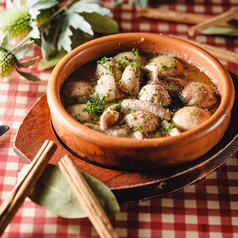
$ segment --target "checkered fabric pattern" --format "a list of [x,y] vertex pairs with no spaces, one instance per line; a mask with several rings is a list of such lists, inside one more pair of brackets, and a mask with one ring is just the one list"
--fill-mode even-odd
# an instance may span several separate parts
[[[161,237],[166,238],[207,238],[238,238],[238,163],[237,154],[233,156],[227,163],[201,180],[187,187],[165,196],[132,204],[121,205],[120,213],[110,218],[113,226],[120,237],[137,238]],[[6,124],[10,126],[10,130],[0,137],[0,204],[4,201],[16,183],[17,174],[24,164],[13,151],[13,142],[18,129],[27,112],[40,97],[45,93],[48,80],[51,70],[43,71],[37,71],[37,65],[32,67],[31,71],[39,76],[43,81],[32,84],[14,72],[9,83],[0,82],[0,124]],[[28,237],[72,238],[76,237],[89,238],[98,237],[97,233],[87,218],[81,219],[65,219],[50,212],[35,204],[27,198],[20,208],[2,236],[3,238]],[[162,21],[155,21],[136,18],[136,7],[126,4],[112,7],[110,0],[104,1],[105,6],[111,7],[115,19],[120,25],[120,32],[149,32],[167,34],[172,34],[188,38],[186,31],[188,26],[186,24],[170,23]],[[164,9],[211,14],[218,14],[238,5],[238,0],[177,0],[171,1],[161,0],[160,7]],[[238,39],[233,37],[197,35],[190,39],[233,51],[238,52]],[[231,72],[238,76],[238,64],[222,61],[223,65]],[[36,45],[32,52],[25,57],[41,56],[40,50]],[[3,9],[6,1],[0,0],[0,5]]]

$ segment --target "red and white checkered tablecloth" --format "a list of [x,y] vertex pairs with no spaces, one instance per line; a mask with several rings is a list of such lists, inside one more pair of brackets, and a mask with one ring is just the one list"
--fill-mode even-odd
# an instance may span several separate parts
[[[238,162],[237,155],[234,155],[227,163],[201,180],[185,188],[164,196],[145,201],[132,204],[121,205],[120,213],[109,218],[119,237],[138,238],[158,237],[169,238],[185,238],[203,238],[207,237],[214,238],[238,238]],[[6,124],[10,126],[10,130],[0,137],[0,204],[4,201],[16,183],[17,174],[25,163],[13,152],[13,143],[18,129],[27,112],[32,106],[45,92],[50,70],[38,71],[36,64],[31,70],[44,80],[32,84],[14,72],[9,83],[0,82],[0,124]],[[99,237],[88,219],[65,219],[54,214],[35,204],[27,198],[18,211],[4,232],[2,238],[27,237],[58,237],[71,238],[76,237],[88,238]],[[121,32],[149,32],[167,34],[172,34],[192,39],[197,41],[233,51],[238,52],[238,39],[234,37],[214,36],[197,35],[189,38],[186,32],[188,25],[184,24],[142,19],[137,19],[135,7],[128,4],[112,7],[115,20],[119,23]],[[160,0],[160,8],[187,12],[202,13],[215,15],[230,9],[231,7],[238,6],[238,0],[178,0],[170,1]],[[238,76],[238,64],[221,61],[224,66],[232,73]],[[40,50],[35,46],[33,51],[26,57],[41,56]],[[110,0],[106,0],[104,6],[111,6]],[[0,0],[0,7],[5,7],[5,1]]]

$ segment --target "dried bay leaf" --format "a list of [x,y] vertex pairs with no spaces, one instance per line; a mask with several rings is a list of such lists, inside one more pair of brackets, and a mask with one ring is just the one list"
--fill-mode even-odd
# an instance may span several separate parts
[[94,32],[106,34],[114,34],[119,32],[119,26],[117,22],[112,18],[95,13],[91,13],[83,12],[81,14],[87,22],[91,25]]
[[[49,210],[63,217],[68,218],[80,218],[87,217],[87,215],[78,201],[73,191],[69,185],[66,179],[61,171],[58,166],[54,165],[48,164],[46,168],[34,187],[29,194],[29,198],[34,202],[43,207],[47,210]],[[86,173],[82,172],[85,179],[88,183],[104,210],[108,216],[114,215],[118,213],[120,208],[114,195],[107,186],[100,181],[90,175]],[[25,167],[30,165],[25,165],[22,170],[19,174],[19,176],[24,173]]]
[[218,26],[215,26],[208,28],[202,31],[201,33],[207,35],[221,35],[234,36],[238,36],[238,28]]
[[38,66],[38,70],[43,70],[51,68],[55,66],[67,53],[66,51],[62,49],[62,50],[58,52],[58,53],[48,60],[43,58],[44,59],[41,59]]

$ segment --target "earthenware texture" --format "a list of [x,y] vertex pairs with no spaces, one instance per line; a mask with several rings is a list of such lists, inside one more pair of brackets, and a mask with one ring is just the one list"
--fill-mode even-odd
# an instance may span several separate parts
[[[205,154],[219,142],[227,129],[230,119],[230,115],[234,100],[235,95],[233,83],[231,77],[221,63],[211,55],[202,49],[190,43],[171,37],[157,34],[141,33],[125,33],[98,38],[82,45],[72,51],[63,58],[53,70],[48,83],[47,92],[47,99],[50,110],[52,123],[55,131],[66,147],[76,155],[82,156],[85,160],[102,166],[119,170],[134,170],[142,171],[155,170],[162,167],[169,166],[175,166],[192,161]],[[172,55],[177,58],[191,63],[205,71],[214,81],[219,88],[221,93],[221,102],[219,107],[215,113],[203,124],[189,131],[181,133],[180,135],[171,137],[141,140],[112,137],[102,133],[93,130],[85,126],[78,122],[69,115],[63,106],[60,99],[60,89],[63,83],[72,72],[85,63],[91,60],[129,50],[135,48],[142,52],[152,52]]]

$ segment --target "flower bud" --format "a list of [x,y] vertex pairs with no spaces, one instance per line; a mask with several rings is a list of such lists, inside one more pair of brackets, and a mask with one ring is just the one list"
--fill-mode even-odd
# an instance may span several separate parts
[[6,82],[8,82],[10,77],[15,70],[15,59],[14,55],[9,52],[8,51],[1,48],[0,49],[0,79]]

